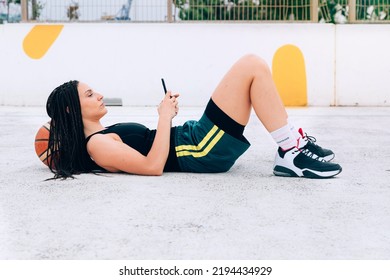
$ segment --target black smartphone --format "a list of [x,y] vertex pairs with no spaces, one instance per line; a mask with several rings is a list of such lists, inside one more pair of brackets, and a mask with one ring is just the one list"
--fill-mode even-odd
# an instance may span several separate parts
[[167,92],[167,91],[164,79],[162,77],[161,82],[162,80],[162,85],[164,90],[164,94],[168,93]]

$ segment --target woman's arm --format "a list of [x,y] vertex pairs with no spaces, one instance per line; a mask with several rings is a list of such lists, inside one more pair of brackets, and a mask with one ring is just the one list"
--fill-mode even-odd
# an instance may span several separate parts
[[161,175],[168,157],[170,145],[170,135],[172,119],[176,116],[178,109],[177,95],[171,95],[168,91],[158,108],[159,116],[156,134],[151,148],[147,156],[145,156],[122,142],[117,140],[111,135],[98,134],[91,138],[87,146],[89,154],[95,161],[99,165],[109,171],[114,172],[121,171],[134,174],[145,175]]

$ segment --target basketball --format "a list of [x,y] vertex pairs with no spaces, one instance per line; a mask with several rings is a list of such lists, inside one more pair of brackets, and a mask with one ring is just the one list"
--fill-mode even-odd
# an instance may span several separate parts
[[50,122],[48,122],[39,128],[39,129],[36,134],[35,139],[35,149],[36,153],[39,158],[44,164],[48,166],[48,160],[50,156],[49,154],[48,156],[48,146],[50,127]]

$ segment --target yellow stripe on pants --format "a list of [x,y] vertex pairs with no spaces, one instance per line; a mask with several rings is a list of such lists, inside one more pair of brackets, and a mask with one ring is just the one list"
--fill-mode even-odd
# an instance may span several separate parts
[[192,150],[199,151],[203,149],[203,148],[209,140],[215,133],[218,129],[218,128],[215,124],[212,128],[206,135],[202,140],[197,146],[193,145],[182,145],[178,146],[175,148],[176,152],[178,152],[184,150]]
[[[220,130],[211,142],[205,147],[203,151],[201,151],[194,149],[192,149],[196,151],[178,151],[177,147],[178,148],[183,146],[176,147],[176,153],[177,157],[188,156],[198,157],[202,157],[206,156],[222,137],[224,135],[224,131]],[[204,140],[207,138],[206,142],[210,139],[212,135],[209,135],[211,131],[206,135],[206,136],[198,146],[191,146],[199,148],[201,146],[200,144],[201,144],[205,145]],[[215,128],[213,127],[212,131]],[[186,146],[190,146],[192,145],[188,145]]]

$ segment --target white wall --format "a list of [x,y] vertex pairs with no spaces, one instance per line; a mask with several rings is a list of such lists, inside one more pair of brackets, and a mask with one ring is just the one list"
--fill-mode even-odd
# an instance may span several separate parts
[[390,106],[390,25],[380,25],[368,25],[343,25],[337,26],[336,35],[336,84],[337,94],[336,105],[375,105]]
[[243,54],[252,53],[260,55],[271,65],[273,56],[278,48],[286,44],[293,44],[300,48],[305,58],[307,78],[308,104],[317,106],[340,105],[389,105],[389,89],[385,82],[389,77],[390,68],[388,47],[390,42],[390,25],[340,25],[310,24],[243,24],[193,23],[167,24],[71,23],[65,25],[60,35],[46,54],[40,59],[32,59],[26,55],[22,47],[24,38],[35,24],[12,24],[0,25],[0,105],[44,105],[47,97],[55,86],[71,79],[77,79],[85,82],[107,97],[117,97],[122,98],[124,105],[156,105],[160,100],[163,93],[160,78],[165,78],[168,88],[180,92],[182,106],[191,106],[204,105],[220,79],[233,62]]

